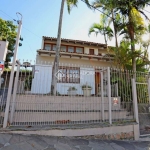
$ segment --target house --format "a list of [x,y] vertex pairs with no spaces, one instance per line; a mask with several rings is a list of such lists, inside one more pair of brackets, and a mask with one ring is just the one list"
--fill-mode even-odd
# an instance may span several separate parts
[[[78,90],[76,91],[78,95],[82,95],[83,94],[81,86],[84,84],[90,85],[92,88],[91,94],[96,95],[100,94],[99,93],[100,83],[100,71],[104,67],[111,67],[115,64],[113,62],[114,58],[112,52],[107,50],[107,45],[104,44],[85,41],[68,39],[61,39],[60,59],[59,70],[57,74],[56,75],[58,79],[57,88],[57,92],[64,95],[67,95],[69,87],[73,86]],[[52,69],[52,64],[54,61],[56,46],[57,39],[52,37],[47,37],[43,36],[42,41],[41,49],[37,50],[36,60],[36,64],[34,70],[34,77],[32,81],[32,84],[31,93],[47,94],[50,93],[51,89]]]

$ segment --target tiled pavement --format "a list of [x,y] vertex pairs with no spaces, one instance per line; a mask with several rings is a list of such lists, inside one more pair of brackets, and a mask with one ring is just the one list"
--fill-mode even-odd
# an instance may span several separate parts
[[35,135],[35,136],[18,135],[4,134],[0,134],[0,150],[150,150],[150,141],[127,141],[107,140],[103,140],[92,138],[88,138],[88,139],[80,137],[52,137]]

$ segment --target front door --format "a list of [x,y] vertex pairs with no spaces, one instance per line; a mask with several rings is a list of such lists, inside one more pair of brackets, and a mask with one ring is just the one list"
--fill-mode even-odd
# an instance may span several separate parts
[[100,95],[100,85],[101,87],[100,82],[100,72],[95,72],[95,93],[96,95]]

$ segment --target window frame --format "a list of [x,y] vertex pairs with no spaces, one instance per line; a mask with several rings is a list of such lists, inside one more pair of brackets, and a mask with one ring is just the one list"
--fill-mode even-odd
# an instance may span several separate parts
[[[65,46],[66,47],[66,51],[61,51],[60,49],[60,52],[66,52],[71,53],[84,54],[84,47],[77,46],[69,45],[61,44],[61,46]],[[57,45],[54,43],[44,43],[44,48],[42,49],[45,49],[45,45],[47,44],[51,46],[49,51],[54,51],[53,48],[54,45]],[[82,48],[83,52],[81,53],[79,53],[75,50],[78,48]],[[69,52],[68,49],[68,47],[73,47],[74,51],[73,52]]]
[[44,43],[44,45],[43,49],[46,50],[45,47],[45,45],[50,45],[50,50],[47,51],[51,51],[52,48],[52,44],[48,43]]
[[[95,53],[94,54],[95,50],[93,49],[89,49],[89,55],[94,55]],[[92,50],[92,54],[91,52]]]
[[[84,47],[82,47],[76,46],[75,48],[75,52],[79,54],[84,54]],[[82,53],[78,53],[76,50],[76,48],[82,48],[83,52],[82,50]]]
[[[65,77],[62,78],[64,79],[58,80],[57,79],[57,83],[69,83],[80,84],[80,68],[78,67],[71,67],[59,66],[60,71],[61,69],[66,70],[62,72],[65,72]],[[73,74],[75,73],[72,73],[72,78],[68,78],[68,73],[69,71],[69,75],[71,70],[75,70],[76,73],[76,71],[79,72],[75,74],[78,75],[79,78],[76,79],[75,77],[75,82],[73,82]]]

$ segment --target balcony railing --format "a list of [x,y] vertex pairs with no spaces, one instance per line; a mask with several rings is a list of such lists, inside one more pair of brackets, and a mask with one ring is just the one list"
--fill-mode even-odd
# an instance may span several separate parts
[[[102,54],[95,55],[97,54],[92,55],[85,53],[80,53],[68,52],[60,51],[60,57],[63,56],[70,56],[70,58],[75,57],[84,58],[95,59],[99,60],[112,61],[114,60],[114,58],[113,54],[108,54],[100,55]],[[40,55],[44,54],[48,54],[50,56],[54,56],[56,52],[55,51],[39,49],[38,51],[37,49],[38,54]]]

